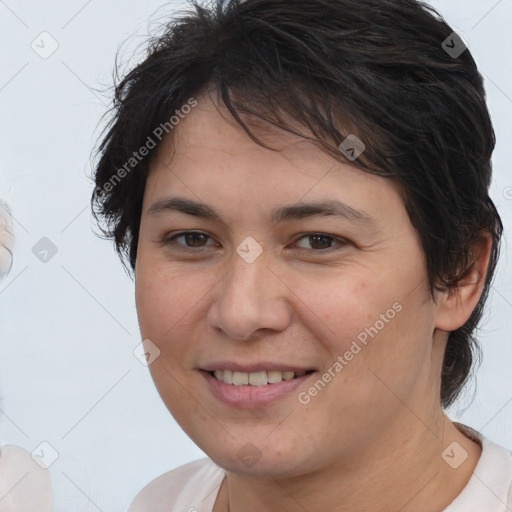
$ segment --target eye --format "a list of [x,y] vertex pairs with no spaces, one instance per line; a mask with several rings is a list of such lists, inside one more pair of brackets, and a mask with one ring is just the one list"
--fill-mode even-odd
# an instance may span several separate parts
[[[309,233],[301,236],[294,244],[301,249],[318,252],[322,251],[325,252],[332,249],[336,250],[337,248],[332,246],[333,243],[337,243],[342,246],[346,245],[348,242],[340,238],[329,235],[322,233]],[[304,245],[300,245],[300,240],[304,240],[306,247]]]
[[[207,247],[206,243],[208,239],[212,240],[210,236],[204,233],[196,231],[188,231],[175,234],[167,237],[162,240],[161,243],[164,246],[176,245],[181,246],[184,250],[190,249]],[[179,242],[181,239],[182,243]]]
[[[166,237],[160,242],[162,246],[172,246],[179,250],[192,251],[219,245],[210,236],[205,233],[197,231],[187,231],[174,234]],[[323,233],[309,233],[301,235],[295,242],[294,246],[303,251],[322,253],[330,252],[332,250],[338,250],[349,243],[344,239]],[[208,244],[208,241],[213,242]]]

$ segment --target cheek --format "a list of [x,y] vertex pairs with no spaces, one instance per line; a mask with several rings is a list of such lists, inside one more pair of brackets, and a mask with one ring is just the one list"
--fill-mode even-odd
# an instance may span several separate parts
[[190,394],[186,392],[190,375],[188,370],[191,366],[189,361],[193,348],[190,342],[190,336],[196,323],[197,314],[201,314],[201,298],[205,296],[205,280],[183,272],[173,271],[168,264],[161,264],[157,260],[140,257],[137,263],[135,290],[137,313],[142,339],[150,339],[160,350],[159,355],[149,367],[152,378],[162,399],[170,411],[180,422],[188,409],[190,401]]
[[[313,283],[295,276],[294,292],[300,300],[296,304],[302,303],[302,310],[301,321],[305,323],[318,340],[322,340],[333,356],[342,354],[349,349],[352,341],[359,339],[363,341],[377,321],[379,332],[398,315],[393,306],[397,298],[397,293],[363,273],[353,269],[350,273],[340,273],[339,278],[328,277],[317,280]],[[389,323],[383,324],[384,320]]]
[[136,305],[142,335],[149,338],[154,338],[159,341],[165,343],[167,339],[172,338],[176,329],[179,329],[185,318],[201,307],[201,301],[207,294],[211,287],[209,282],[204,275],[171,267],[167,264],[154,260],[146,260],[142,258],[137,263],[135,290]]
[[[345,274],[337,280],[317,281],[314,286],[304,282],[294,289],[306,306],[302,321],[323,345],[329,355],[328,368],[336,363],[338,356],[343,357],[343,377],[340,381],[373,378],[369,369],[391,381],[403,378],[407,380],[428,361],[434,322],[432,306],[426,300],[425,286],[417,286],[417,282],[423,274],[411,266],[408,274],[403,270],[392,269],[393,275],[385,271],[372,275],[362,269]],[[334,370],[341,370],[339,363]],[[295,283],[300,283],[299,277]]]

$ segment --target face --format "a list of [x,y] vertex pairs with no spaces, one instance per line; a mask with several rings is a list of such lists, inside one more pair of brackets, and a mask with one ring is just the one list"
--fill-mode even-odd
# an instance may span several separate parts
[[424,255],[397,188],[392,182],[336,161],[302,138],[266,127],[255,134],[278,151],[270,151],[253,142],[224,112],[221,116],[208,96],[202,98],[175,130],[173,143],[161,147],[148,177],[143,204],[136,267],[136,300],[142,337],[161,351],[149,368],[160,395],[177,422],[205,453],[229,471],[262,474],[297,475],[337,463],[352,463],[371,450],[378,450],[385,436],[406,435],[420,424],[406,404],[422,404],[426,409],[439,401],[439,375],[442,353],[433,343],[437,306],[429,299]]

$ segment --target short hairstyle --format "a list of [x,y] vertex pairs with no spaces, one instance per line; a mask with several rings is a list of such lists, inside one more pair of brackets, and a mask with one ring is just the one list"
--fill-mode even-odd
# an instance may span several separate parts
[[[474,334],[480,320],[495,269],[503,227],[498,213],[488,193],[495,136],[486,103],[482,78],[468,49],[457,55],[446,50],[455,46],[453,30],[430,5],[414,0],[219,0],[206,7],[192,1],[189,10],[171,19],[160,33],[149,40],[145,59],[116,82],[112,116],[98,144],[94,173],[95,189],[91,198],[93,213],[105,238],[111,238],[128,272],[135,270],[139,229],[145,183],[156,149],[141,159],[138,151],[160,144],[162,127],[173,137],[169,119],[198,95],[215,89],[234,119],[256,143],[268,148],[251,131],[239,114],[248,114],[309,140],[338,160],[393,181],[399,186],[411,222],[419,234],[425,255],[430,293],[455,287],[471,271],[474,260],[473,245],[486,232],[492,235],[491,257],[481,298],[465,325],[450,333],[442,367],[440,398],[443,408],[451,405],[459,395],[480,352]],[[363,142],[366,150],[355,160],[347,159],[339,146],[351,133]]]

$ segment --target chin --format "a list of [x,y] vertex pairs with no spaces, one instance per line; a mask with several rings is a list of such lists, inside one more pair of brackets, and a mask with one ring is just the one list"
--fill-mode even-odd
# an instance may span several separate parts
[[219,450],[219,444],[202,448],[209,457],[219,466],[229,472],[246,475],[268,477],[270,473],[273,477],[286,478],[297,477],[312,470],[312,461],[311,456],[296,448],[297,444],[291,441],[287,443],[281,439],[263,436],[259,442],[254,436],[248,436],[244,440],[241,435],[237,441],[232,440],[222,444],[223,451]]

